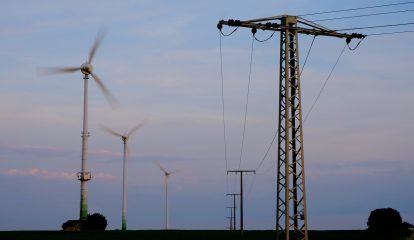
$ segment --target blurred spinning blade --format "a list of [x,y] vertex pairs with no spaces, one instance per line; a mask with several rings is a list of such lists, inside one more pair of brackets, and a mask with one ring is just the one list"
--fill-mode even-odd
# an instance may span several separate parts
[[93,71],[92,73],[92,66],[91,63],[102,41],[106,34],[106,29],[102,27],[99,31],[90,51],[87,62],[80,67],[53,67],[39,68],[37,69],[38,75],[46,75],[70,73],[82,70],[82,66],[86,65],[91,67],[89,70],[90,74],[97,84],[104,95],[106,99],[111,106],[111,107],[115,108],[119,106],[118,102],[101,80]]
[[115,136],[122,137],[123,135],[107,127],[103,126],[101,126],[102,129],[111,134]]

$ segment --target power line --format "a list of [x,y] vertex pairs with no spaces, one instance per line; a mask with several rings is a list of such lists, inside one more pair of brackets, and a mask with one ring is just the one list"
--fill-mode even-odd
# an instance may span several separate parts
[[313,102],[310,109],[309,109],[307,114],[305,115],[304,122],[305,123],[308,118],[314,107],[321,95],[327,83],[331,77],[333,72],[337,65],[341,57],[342,56],[347,45],[348,44],[345,44],[341,52],[331,70],[329,74],[321,88],[317,96]]
[[[227,149],[226,127],[225,118],[225,110],[224,91],[224,83],[223,64],[222,45],[222,35],[220,32],[219,39],[220,59],[220,66],[221,86],[221,90],[222,110],[222,114],[223,134],[224,151],[225,165],[225,170],[227,173],[228,168]],[[228,176],[226,173],[226,192],[230,191],[229,190],[229,183]]]
[[402,5],[413,4],[414,2],[412,1],[408,1],[410,2],[405,2],[390,4],[378,5],[361,7],[357,8],[353,8],[337,10],[327,11],[322,12],[318,12],[306,14],[298,15],[301,16],[305,16],[318,15],[322,14],[335,13],[342,12],[359,10],[368,9],[385,7]]
[[399,31],[391,32],[375,33],[367,35],[368,36],[373,36],[388,35],[398,34],[407,33],[414,33],[414,30],[409,30],[405,31]]
[[249,73],[247,90],[246,99],[245,109],[244,118],[243,130],[241,148],[240,152],[239,165],[239,170],[241,166],[241,164],[244,146],[245,136],[246,127],[247,117],[248,105],[249,101],[250,87],[251,80],[252,66],[253,59],[254,43],[254,37],[253,35],[251,46],[250,62]]
[[276,32],[273,32],[270,36],[263,40],[258,39],[255,34],[255,31],[253,34],[255,40],[259,42],[265,42],[269,40],[273,37]]
[[307,54],[305,58],[304,63],[302,67],[299,75],[301,76],[305,66],[306,66],[307,61],[309,56],[315,40],[316,36],[315,34],[312,40],[311,44],[308,50]]
[[401,23],[393,24],[383,25],[371,26],[359,27],[353,28],[341,29],[333,30],[336,31],[342,31],[355,30],[364,29],[381,28],[391,27],[400,26],[413,25],[414,23],[414,22],[410,22],[408,23]]
[[266,159],[272,146],[273,146],[275,140],[278,135],[278,131],[276,131],[272,140],[267,149],[265,154],[261,160],[257,168],[256,167],[256,171],[258,171],[262,165],[263,163]]
[[220,65],[221,85],[221,90],[222,110],[222,119],[223,129],[224,149],[224,155],[226,167],[226,172],[228,169],[227,150],[226,130],[225,117],[225,109],[224,90],[224,83],[223,64],[222,45],[222,36],[220,33],[220,38],[219,42],[220,46],[219,45],[220,51]]
[[366,17],[373,16],[384,15],[400,13],[409,12],[413,12],[414,10],[414,9],[410,9],[408,10],[403,10],[387,12],[375,13],[359,15],[347,16],[342,17],[328,18],[323,19],[311,20],[313,22],[329,21],[334,20],[346,19],[355,18]]
[[223,36],[230,36],[231,35],[238,30],[238,27],[236,28],[232,31],[230,33],[226,34],[222,32],[222,29],[220,29],[220,34]]

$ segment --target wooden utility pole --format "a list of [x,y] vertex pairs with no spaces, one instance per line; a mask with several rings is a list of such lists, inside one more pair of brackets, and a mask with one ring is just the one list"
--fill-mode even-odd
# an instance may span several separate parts
[[254,173],[255,175],[256,171],[254,170],[229,170],[228,169],[227,174],[232,173],[236,173],[234,174],[240,173],[240,229],[241,237],[243,240],[243,173]]
[[230,194],[226,194],[226,196],[232,196],[233,198],[233,230],[236,230],[236,196],[240,196],[240,194],[232,193]]

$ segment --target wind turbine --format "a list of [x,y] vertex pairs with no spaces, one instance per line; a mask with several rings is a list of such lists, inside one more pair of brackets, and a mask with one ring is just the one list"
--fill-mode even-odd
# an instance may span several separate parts
[[126,229],[126,163],[128,152],[129,154],[127,143],[129,139],[130,136],[136,131],[144,125],[144,123],[141,123],[128,132],[124,134],[121,134],[108,128],[104,127],[102,128],[106,131],[111,134],[115,136],[120,137],[123,142],[123,193],[122,214],[122,230],[125,231]]
[[81,136],[82,138],[81,171],[77,173],[77,177],[81,184],[80,216],[80,220],[87,220],[88,210],[87,199],[88,189],[87,182],[92,179],[91,173],[88,168],[88,139],[90,135],[88,131],[88,85],[89,75],[91,75],[94,80],[112,106],[116,106],[116,101],[115,99],[101,80],[93,71],[92,61],[101,42],[104,36],[104,32],[100,30],[94,43],[90,50],[88,58],[86,62],[79,67],[67,67],[59,68],[61,67],[44,68],[40,69],[42,74],[50,74],[71,73],[79,71],[84,75],[84,94],[83,117],[83,128]]
[[164,172],[164,176],[165,194],[165,230],[168,230],[169,221],[168,200],[168,178],[174,173],[178,170],[170,172],[166,171],[164,167],[163,167],[157,162],[155,162],[160,169],[160,170]]

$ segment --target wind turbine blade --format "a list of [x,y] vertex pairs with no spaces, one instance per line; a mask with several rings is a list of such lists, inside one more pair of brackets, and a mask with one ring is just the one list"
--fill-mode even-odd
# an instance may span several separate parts
[[144,126],[146,122],[147,121],[145,121],[141,123],[136,126],[131,130],[128,132],[126,136],[128,137],[133,133]]
[[180,169],[176,169],[178,170],[175,170],[169,173],[169,175],[171,175],[180,171],[182,170]]
[[81,68],[79,67],[48,67],[46,68],[38,68],[37,71],[38,75],[50,75],[55,74],[70,73],[75,72],[81,70]]
[[106,29],[105,31],[102,27],[98,32],[97,36],[93,45],[90,51],[89,55],[88,62],[91,63],[96,53],[96,52],[100,45],[102,41],[106,34]]
[[100,88],[104,94],[107,100],[111,106],[115,108],[116,107],[118,106],[118,102],[117,101],[109,91],[105,85],[103,83],[98,76],[93,73],[91,73],[91,74],[93,78]]
[[105,131],[115,136],[122,137],[123,135],[107,127],[101,125],[100,127]]
[[168,174],[168,172],[157,162],[155,162],[156,164],[160,169],[161,170],[166,174]]

